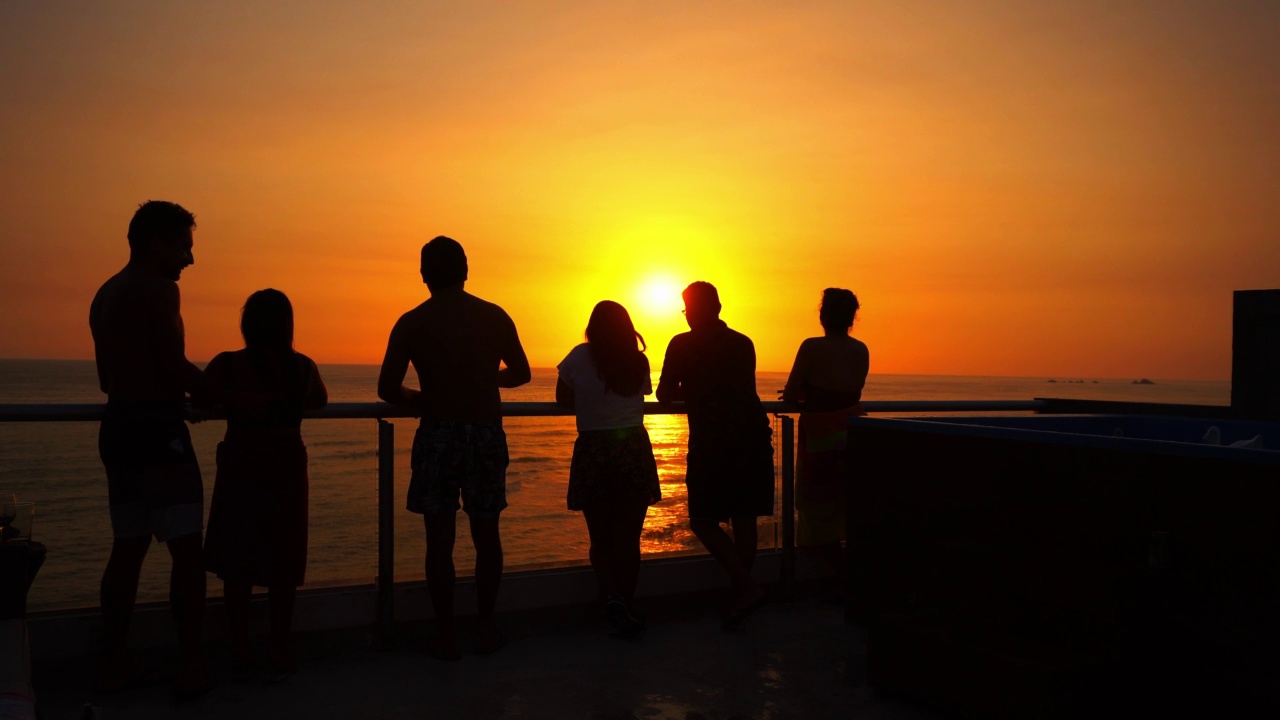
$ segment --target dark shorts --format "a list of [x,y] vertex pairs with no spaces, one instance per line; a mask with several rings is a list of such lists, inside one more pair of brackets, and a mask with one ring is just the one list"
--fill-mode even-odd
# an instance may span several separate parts
[[774,470],[771,446],[746,448],[727,446],[697,446],[691,443],[687,459],[686,483],[688,496],[688,511],[690,519],[708,519],[724,522],[736,517],[757,517],[772,516],[774,512]]
[[505,475],[509,460],[505,433],[500,422],[425,421],[417,429],[411,455],[412,474],[408,490],[407,509],[415,513],[431,515],[457,511],[460,507],[472,517],[496,518],[507,505],[505,497]]
[[182,416],[182,405],[174,403],[141,403],[114,401],[107,404],[100,427],[99,452],[106,471],[112,529],[116,537],[153,537],[162,542],[186,535],[200,533],[203,528],[203,482],[188,430]]
[[604,502],[619,502],[647,506],[657,503],[661,498],[658,474],[649,435],[643,426],[580,432],[574,446],[571,465],[567,501],[569,510],[583,510],[589,505]]

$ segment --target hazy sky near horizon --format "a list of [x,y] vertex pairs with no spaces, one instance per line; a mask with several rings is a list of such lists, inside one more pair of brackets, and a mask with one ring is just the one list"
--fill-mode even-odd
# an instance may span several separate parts
[[648,2],[339,2],[99,3],[9,0],[0,9],[0,357],[92,358],[86,314],[94,291],[127,260],[126,225],[143,199],[175,200],[196,213],[195,258],[181,282],[189,356],[197,361],[239,346],[238,311],[248,293],[270,285],[290,294],[297,314],[297,348],[322,362],[378,362],[395,318],[428,295],[417,274],[418,248],[437,233],[458,238],[471,258],[469,290],[508,308],[534,365],[553,366],[579,340],[594,302],[614,298],[629,308],[657,366],[670,336],[684,329],[677,292],[691,280],[708,280],[720,287],[726,321],[755,339],[761,370],[787,370],[801,339],[818,333],[816,310],[822,287],[848,287],[864,304],[854,332],[872,348],[872,372],[1217,379],[1230,376],[1232,290],[1280,287],[1280,3],[1272,2]]

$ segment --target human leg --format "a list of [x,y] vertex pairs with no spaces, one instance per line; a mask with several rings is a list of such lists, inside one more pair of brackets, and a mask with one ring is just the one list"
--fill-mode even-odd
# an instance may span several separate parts
[[291,629],[296,597],[296,587],[289,585],[277,585],[269,588],[270,623],[270,648],[268,652],[267,660],[273,672],[279,674],[292,674],[296,669],[296,664],[293,657]]
[[170,603],[177,628],[181,668],[175,690],[181,693],[206,685],[210,678],[200,647],[203,615],[206,598],[206,574],[203,566],[202,541],[201,534],[197,532],[173,538],[166,541],[172,562],[170,581]]
[[227,613],[229,634],[235,663],[243,668],[253,664],[253,655],[249,640],[249,618],[252,587],[246,583],[231,581],[224,581],[224,604]]
[[442,657],[454,659],[460,656],[457,646],[454,613],[454,588],[456,580],[453,552],[456,534],[456,515],[452,512],[423,515],[426,535],[426,560],[425,567],[429,591],[438,628],[438,651]]
[[640,567],[641,553],[640,540],[648,507],[644,502],[623,502],[615,503],[610,514],[610,526],[611,538],[609,547],[615,580],[619,594],[629,606],[634,602]]
[[477,650],[483,654],[496,650],[501,643],[494,620],[496,601],[504,564],[504,557],[499,530],[499,517],[481,517],[469,516],[470,528],[476,554],[475,576],[476,580],[478,608],[477,621],[478,627]]
[[141,568],[151,542],[151,535],[140,537],[116,537],[113,542],[111,553],[100,584],[100,603],[104,626],[103,645],[103,666],[98,683],[98,689],[106,691],[118,689],[137,676],[138,670],[124,658],[124,654],[128,632],[135,603]]
[[731,518],[734,544],[737,552],[748,572],[753,568],[758,546],[758,533],[756,517],[751,515],[737,516]]
[[692,530],[708,551],[726,571],[730,577],[734,598],[730,606],[731,612],[752,606],[765,594],[754,582],[733,540],[724,531],[716,519],[706,518],[691,518],[690,525]]
[[589,558],[603,598],[624,596],[615,572],[614,563],[612,519],[611,509],[607,502],[597,502],[584,507],[583,516],[587,526],[590,541]]

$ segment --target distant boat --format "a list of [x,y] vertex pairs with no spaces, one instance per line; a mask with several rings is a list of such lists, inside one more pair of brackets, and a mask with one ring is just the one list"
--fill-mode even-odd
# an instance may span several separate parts
[[1140,379],[1142,380],[1136,380],[1131,384],[1142,385],[1152,385],[1157,384],[1152,380],[1145,378]]
[[1054,379],[1049,379],[1048,382],[1051,383],[1056,383],[1058,382]]

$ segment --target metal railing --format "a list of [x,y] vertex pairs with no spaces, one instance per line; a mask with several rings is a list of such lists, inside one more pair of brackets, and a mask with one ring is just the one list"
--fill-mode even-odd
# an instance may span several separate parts
[[[1034,412],[1044,410],[1057,400],[1033,399],[1034,400],[865,401],[861,404],[868,413],[967,412]],[[97,421],[101,419],[105,404],[0,404],[0,422],[54,422]],[[331,403],[322,409],[305,412],[304,417],[310,419],[391,419],[420,417],[412,408],[380,402],[363,403]],[[553,402],[503,402],[503,417],[573,417],[573,412]],[[665,404],[646,401],[644,408],[645,415],[684,414],[683,403]],[[798,413],[804,408],[798,404],[767,400],[763,405],[766,412],[773,414]],[[219,413],[208,413],[200,416],[207,419],[223,419]]]
[[[372,419],[377,421],[377,574],[375,582],[377,600],[376,621],[381,630],[389,633],[395,621],[394,592],[394,513],[395,507],[394,426],[388,419],[417,418],[414,408],[378,403],[332,403],[324,408],[305,413],[307,419]],[[781,516],[779,545],[781,552],[779,584],[784,597],[789,593],[795,574],[795,419],[789,415],[802,411],[801,405],[774,401],[763,403],[765,411],[778,417],[780,426]],[[1044,400],[1016,401],[971,401],[865,401],[862,406],[869,413],[1032,412],[1045,410]],[[101,404],[0,404],[0,422],[92,422],[101,420],[105,406]],[[505,402],[502,407],[504,417],[572,417],[575,413],[551,402]],[[645,402],[645,415],[686,414],[682,403],[666,404]],[[219,412],[202,412],[201,419],[225,419]]]

